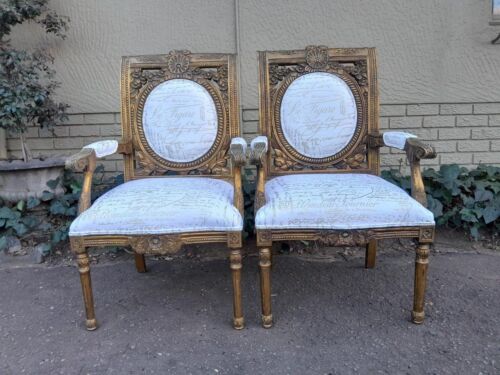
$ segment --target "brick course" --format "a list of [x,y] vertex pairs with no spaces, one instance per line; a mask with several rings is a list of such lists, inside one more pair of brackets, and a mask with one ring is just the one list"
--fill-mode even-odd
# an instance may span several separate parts
[[[400,104],[380,105],[380,126],[382,130],[404,130],[413,133],[436,148],[439,156],[433,160],[426,160],[422,165],[436,167],[442,164],[456,163],[470,168],[482,163],[500,165],[500,103],[448,103],[444,104]],[[55,128],[55,136],[46,130],[30,128],[27,134],[28,141],[34,155],[69,155],[85,145],[100,139],[119,139],[121,134],[119,113],[94,113],[90,114],[71,114],[65,124]],[[242,113],[244,137],[249,141],[258,134],[258,109],[243,109]],[[407,168],[405,155],[398,150],[381,148],[381,158],[383,167]],[[108,173],[115,173],[122,170],[121,155],[114,155],[102,161]],[[10,156],[20,157],[20,144],[14,135],[7,135],[7,146]]]

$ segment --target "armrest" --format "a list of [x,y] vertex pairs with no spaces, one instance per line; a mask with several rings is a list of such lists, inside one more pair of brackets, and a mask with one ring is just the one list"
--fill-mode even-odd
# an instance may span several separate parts
[[231,142],[229,152],[234,166],[244,166],[246,162],[246,158],[247,144],[246,140],[241,137],[236,137],[231,139]]
[[268,140],[266,136],[258,136],[251,141],[251,145],[250,160],[251,164],[258,165],[262,165],[264,157],[268,150]]
[[93,149],[95,152],[97,158],[101,158],[112,155],[118,151],[118,147],[119,145],[118,141],[114,140],[101,140],[103,141],[98,141],[90,144],[83,147],[83,149]]
[[412,197],[422,204],[425,207],[427,207],[427,202],[424,183],[421,175],[420,162],[421,159],[431,159],[436,157],[436,152],[432,146],[425,144],[418,140],[416,136],[412,134],[404,132],[387,132],[383,134],[383,141],[386,146],[397,148],[406,152],[407,158],[410,164],[411,174],[411,191]]
[[407,140],[412,138],[416,138],[418,137],[410,133],[404,132],[392,131],[388,131],[390,132],[384,132],[383,135],[383,141],[385,146],[392,147],[402,150],[404,150],[405,145]]
[[123,153],[127,153],[130,147],[130,142],[119,142],[115,140],[105,140],[92,143],[83,147],[82,150],[66,159],[65,166],[68,169],[72,169],[79,170],[84,172],[84,176],[79,203],[79,213],[83,212],[90,206],[91,200],[92,177],[96,167],[96,160],[113,154],[119,151]]

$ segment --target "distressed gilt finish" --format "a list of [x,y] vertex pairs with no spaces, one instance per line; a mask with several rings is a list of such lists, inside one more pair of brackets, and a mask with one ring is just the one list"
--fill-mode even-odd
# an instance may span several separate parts
[[[230,54],[195,54],[188,51],[173,51],[166,55],[123,57],[121,77],[122,135],[117,152],[123,155],[125,181],[148,177],[167,178],[198,176],[224,179],[234,186],[234,206],[243,214],[243,196],[241,178],[241,167],[246,163],[245,149],[239,144],[231,144],[231,139],[240,135],[235,56]],[[209,92],[216,106],[218,123],[216,139],[211,148],[204,155],[193,161],[187,162],[174,162],[163,159],[150,148],[144,136],[142,125],[141,116],[147,96],[156,85],[171,79],[186,79],[199,83]],[[234,292],[233,301],[233,327],[241,330],[244,325],[241,301],[242,231],[232,232],[211,231],[168,234],[162,235],[94,235],[71,237],[71,247],[76,256],[80,274],[86,313],[86,325],[88,330],[95,330],[97,326],[94,309],[87,248],[94,246],[130,246],[134,250],[136,267],[139,272],[146,272],[144,254],[172,254],[178,252],[185,244],[225,243],[229,249],[229,258]],[[94,150],[86,148],[67,159],[66,167],[84,172],[84,180],[79,205],[79,214],[90,207],[92,178],[96,165],[96,155]]]
[[[379,128],[379,108],[375,52],[374,48],[328,48],[324,46],[310,46],[303,50],[268,52],[259,52],[260,133],[268,138],[268,145],[263,141],[253,142],[249,160],[258,167],[255,206],[255,212],[265,204],[265,183],[274,177],[287,174],[328,173],[363,173],[379,175],[380,171],[379,150],[384,144]],[[309,158],[301,154],[290,145],[282,134],[279,115],[281,100],[287,87],[297,78],[312,72],[330,72],[344,79],[353,92],[357,108],[357,121],[355,133],[350,143],[338,153],[324,158]],[[316,241],[329,246],[366,246],[365,268],[374,268],[378,240],[389,238],[415,238],[418,242],[415,265],[415,294],[412,319],[416,323],[422,323],[424,316],[424,298],[429,248],[434,239],[434,227],[392,227],[355,230],[274,229],[256,230],[257,244],[260,250],[260,273],[263,327],[272,327],[271,296],[271,250],[273,242],[297,240]],[[412,196],[423,205],[427,206],[424,186],[420,169],[420,160],[437,156],[433,148],[415,139],[407,139],[405,149],[411,169]]]

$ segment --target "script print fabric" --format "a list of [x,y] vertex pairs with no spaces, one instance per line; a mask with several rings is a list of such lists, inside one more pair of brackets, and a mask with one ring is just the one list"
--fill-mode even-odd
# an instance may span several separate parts
[[115,140],[101,140],[103,141],[98,141],[90,144],[83,147],[85,149],[93,149],[95,152],[97,158],[102,158],[113,154],[117,152],[118,146],[118,142]]
[[385,145],[391,147],[397,148],[403,150],[405,146],[407,139],[412,138],[416,138],[418,137],[410,133],[404,132],[398,132],[394,131],[396,132],[385,132],[383,135],[383,140]]
[[143,128],[146,139],[153,151],[166,160],[177,162],[189,162],[197,159],[207,153],[216,139],[218,123],[216,107],[211,95],[201,84],[185,79],[173,79],[162,83],[152,90],[145,102],[143,113]]
[[92,206],[77,217],[70,227],[70,236],[100,235],[107,234],[161,234],[197,231],[241,231],[243,222],[240,213],[233,205],[233,187],[229,182],[209,178],[150,178],[130,181],[118,186],[97,199]]
[[304,75],[293,81],[287,89],[283,97],[280,109],[281,125],[285,137],[289,144],[303,155],[313,158],[321,158],[331,156],[345,148],[352,138],[355,132],[357,121],[357,109],[355,100],[352,92],[348,85],[340,78],[335,75],[328,73],[317,72]]
[[434,226],[433,214],[401,189],[377,176],[365,174],[326,174],[304,175],[299,174],[277,177],[267,182],[265,188],[266,204],[258,210],[255,224],[258,229],[352,229],[375,228],[406,226]]

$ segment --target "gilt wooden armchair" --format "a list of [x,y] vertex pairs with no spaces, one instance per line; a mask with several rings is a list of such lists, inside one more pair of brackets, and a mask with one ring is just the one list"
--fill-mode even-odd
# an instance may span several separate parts
[[[422,144],[413,135],[402,132],[379,133],[378,113],[379,109],[375,52],[373,48],[329,48],[322,46],[311,46],[303,50],[268,52],[259,52],[260,135],[251,142],[251,160],[258,168],[255,208],[255,223],[259,256],[263,327],[272,327],[271,296],[271,247],[274,241],[303,240],[316,240],[331,246],[366,246],[365,268],[374,267],[378,239],[408,237],[417,239],[415,269],[414,300],[412,314],[413,323],[422,323],[424,318],[424,296],[428,263],[429,245],[433,242],[435,225],[432,213],[426,209],[426,197],[420,170],[420,159],[436,157],[432,147]],[[412,197],[401,189],[379,177],[379,149],[382,145],[405,150],[411,167]]]
[[[84,181],[79,206],[79,215],[71,225],[69,234],[72,252],[76,253],[86,313],[86,326],[89,331],[97,328],[91,283],[89,259],[87,249],[92,246],[129,246],[134,250],[136,267],[139,272],[146,272],[145,254],[170,254],[179,251],[183,244],[226,243],[230,251],[229,255],[233,286],[233,324],[236,329],[243,329],[244,322],[241,304],[240,278],[242,265],[241,261],[243,200],[241,180],[241,166],[245,164],[246,143],[240,136],[235,56],[226,54],[193,54],[188,51],[173,51],[166,55],[124,57],[122,62],[121,91],[122,139],[97,142],[84,147],[81,151],[67,160],[67,167],[84,170]],[[125,182],[99,198],[91,205],[91,186],[96,160],[115,153],[123,154]]]

